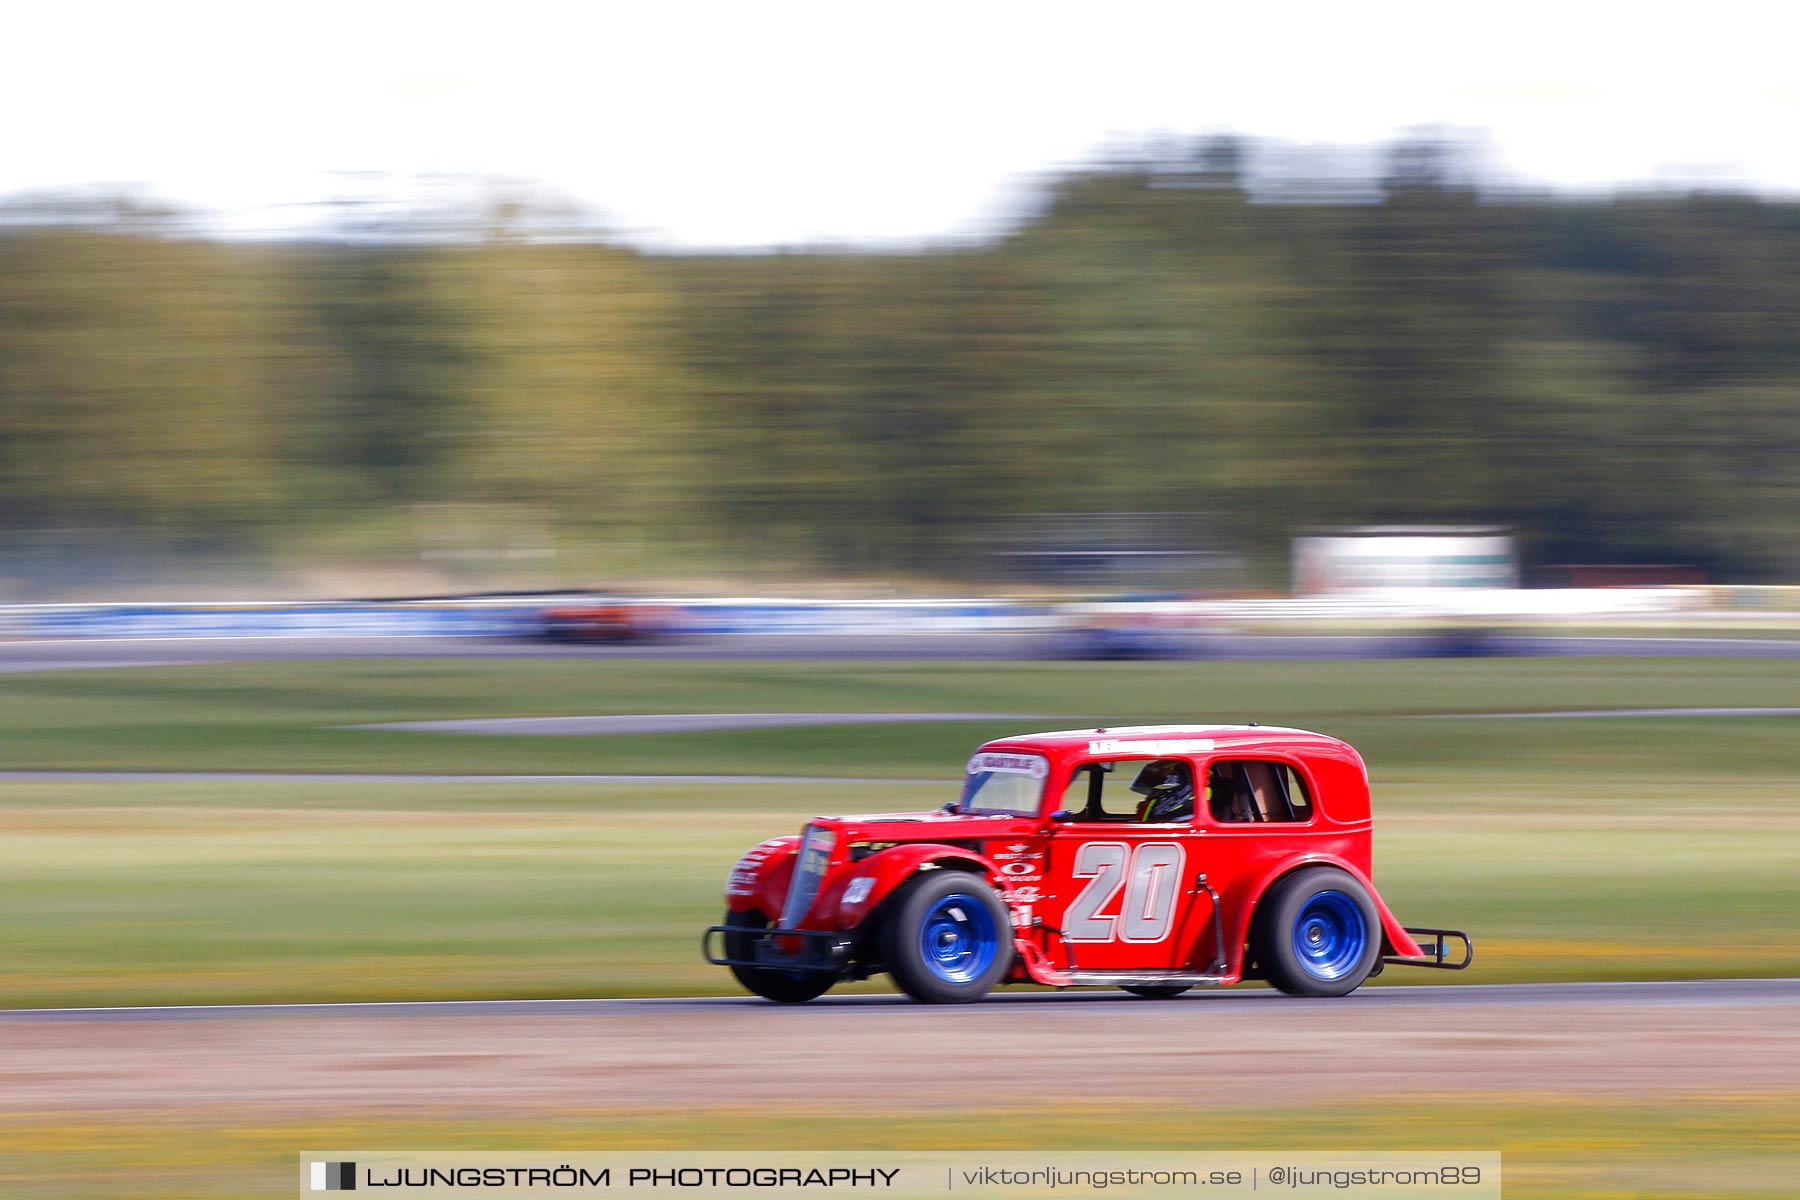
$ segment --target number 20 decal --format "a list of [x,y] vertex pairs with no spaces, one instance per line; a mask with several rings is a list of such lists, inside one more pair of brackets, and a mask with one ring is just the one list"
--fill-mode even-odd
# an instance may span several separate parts
[[[1162,941],[1170,932],[1185,859],[1184,847],[1174,842],[1144,842],[1133,848],[1122,842],[1088,842],[1077,851],[1072,872],[1073,878],[1091,880],[1066,910],[1063,923],[1065,936],[1069,941],[1142,943]],[[1118,916],[1099,914],[1123,887],[1125,894]]]

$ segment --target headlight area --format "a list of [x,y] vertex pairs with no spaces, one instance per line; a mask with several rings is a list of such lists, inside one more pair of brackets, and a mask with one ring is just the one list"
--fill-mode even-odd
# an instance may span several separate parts
[[778,926],[784,929],[796,928],[815,898],[828,868],[837,839],[834,831],[807,826]]

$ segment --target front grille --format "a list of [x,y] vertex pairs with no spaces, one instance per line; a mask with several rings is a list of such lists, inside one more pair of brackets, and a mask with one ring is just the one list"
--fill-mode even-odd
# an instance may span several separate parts
[[832,831],[808,827],[798,853],[794,872],[779,924],[780,928],[795,928],[804,917],[818,891],[828,865],[835,842],[835,835]]

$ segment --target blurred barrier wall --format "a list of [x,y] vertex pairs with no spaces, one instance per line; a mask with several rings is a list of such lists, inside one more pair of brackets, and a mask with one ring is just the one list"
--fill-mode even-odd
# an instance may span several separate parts
[[[547,608],[583,604],[587,598],[481,599],[447,601],[223,604],[105,604],[0,607],[0,636],[19,638],[68,638],[522,636],[538,633]],[[827,601],[742,599],[702,600],[667,598],[635,602],[670,613],[679,632],[706,634],[888,634],[1022,631],[1045,626],[1053,617],[1046,607],[999,600],[949,601]]]
[[[1029,632],[1120,620],[1200,630],[1264,623],[1349,624],[1385,621],[1614,622],[1699,621],[1731,623],[1793,616],[1797,589],[1695,588],[1612,589],[1401,589],[1336,596],[1042,603],[997,598],[846,600],[743,598],[634,598],[626,604],[655,610],[668,632],[711,635],[883,635]],[[513,637],[539,634],[547,609],[619,602],[587,597],[536,596],[412,601],[30,605],[0,606],[0,638],[361,637]]]
[[290,637],[329,636],[502,636],[526,633],[537,627],[540,605],[451,602],[425,604],[348,602],[299,604],[272,603],[247,605],[180,604],[160,605],[122,604],[15,606],[0,610],[0,630],[12,637],[67,638]]

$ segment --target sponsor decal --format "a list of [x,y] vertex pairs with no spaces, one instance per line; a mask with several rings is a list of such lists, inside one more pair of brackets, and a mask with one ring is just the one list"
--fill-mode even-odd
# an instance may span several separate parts
[[746,896],[754,894],[761,867],[765,861],[782,848],[780,843],[772,842],[758,845],[747,852],[737,861],[728,877],[725,894],[729,896]]
[[874,879],[865,876],[854,879],[847,885],[843,897],[843,903],[852,905],[861,903],[866,900],[872,890]]
[[1035,779],[1042,779],[1048,775],[1048,760],[1041,755],[985,752],[974,755],[969,761],[967,769],[969,774],[994,773],[1023,774]]
[[[1010,888],[1023,881],[1042,879],[1042,868],[1045,855],[1042,848],[1035,848],[1029,843],[1010,843],[1003,848],[991,851],[990,856],[998,865],[998,870],[1004,881],[1004,885]],[[1007,898],[1013,898],[1016,892],[1029,891],[1033,894],[1030,900],[1035,901],[1037,888],[1015,889],[1007,893]]]
[[1145,754],[1155,756],[1211,752],[1215,746],[1214,739],[1105,739],[1089,740],[1087,747],[1089,754],[1123,753]]

